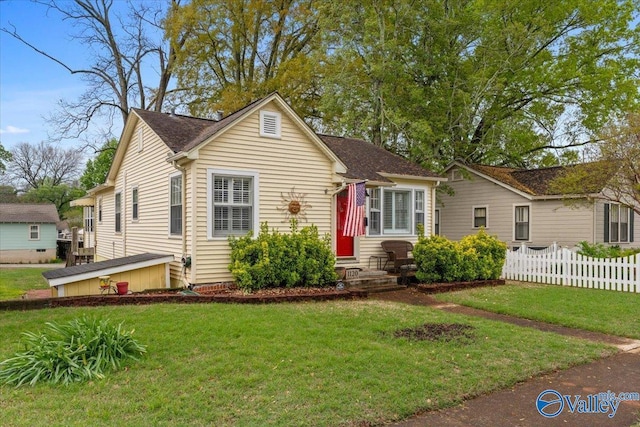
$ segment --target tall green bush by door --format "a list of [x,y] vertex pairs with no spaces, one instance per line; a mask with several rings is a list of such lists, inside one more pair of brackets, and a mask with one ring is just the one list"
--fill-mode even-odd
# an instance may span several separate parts
[[258,236],[254,238],[252,234],[241,237],[230,237],[229,242],[231,249],[231,261],[229,268],[238,287],[250,291],[266,288],[279,287],[296,287],[307,286],[320,287],[334,284],[337,278],[334,267],[335,259],[328,236],[320,237],[316,226],[306,226],[298,230],[296,221],[292,219],[290,234],[284,234],[274,229],[270,232],[267,222],[262,224]]

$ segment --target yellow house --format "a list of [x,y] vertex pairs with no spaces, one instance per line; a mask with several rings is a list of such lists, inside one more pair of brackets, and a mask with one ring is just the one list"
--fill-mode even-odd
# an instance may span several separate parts
[[[435,189],[443,178],[379,147],[361,140],[316,134],[276,92],[224,117],[205,119],[133,109],[130,114],[105,183],[89,191],[95,208],[94,233],[97,261],[148,253],[173,255],[170,265],[170,282],[173,287],[230,282],[232,278],[228,269],[230,250],[228,242],[229,235],[243,235],[250,231],[257,231],[263,221],[283,232],[288,231],[290,216],[296,216],[300,226],[315,224],[321,234],[329,234],[340,266],[367,267],[375,256],[384,256],[379,242],[385,239],[416,241],[418,224],[423,224],[428,235],[434,229]],[[348,238],[342,235],[347,184],[366,182],[366,224],[363,235]]]

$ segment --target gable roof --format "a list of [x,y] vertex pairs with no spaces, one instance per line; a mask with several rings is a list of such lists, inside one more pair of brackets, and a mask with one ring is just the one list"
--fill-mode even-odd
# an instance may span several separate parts
[[438,180],[446,180],[446,179],[405,159],[382,148],[363,140],[319,134],[320,139],[340,158],[347,168],[347,172],[342,174],[345,178],[359,180],[366,180],[384,182],[392,182],[387,176],[407,176]]
[[55,205],[51,204],[3,203],[0,203],[0,222],[5,223],[56,223],[60,220]]
[[[255,110],[272,101],[277,103],[336,165],[335,171],[348,179],[384,182],[392,182],[389,177],[398,176],[434,180],[447,180],[442,177],[382,148],[358,139],[316,134],[291,108],[278,94],[274,92],[219,120],[205,119],[175,114],[162,113],[132,108],[132,112],[150,127],[175,155],[171,159],[188,156],[188,152],[196,150]],[[116,153],[115,162],[120,161]]]
[[[568,166],[558,166],[534,169],[522,169],[474,164],[467,164],[460,162],[455,162],[445,169],[447,171],[456,165],[477,173],[507,188],[515,191],[527,196],[547,197],[552,196],[565,196],[566,194],[551,185],[554,180],[560,177],[579,168],[586,176],[601,176],[601,174],[593,174],[598,166],[598,162],[585,163]],[[601,192],[604,188],[606,184],[606,179],[595,179],[584,183],[584,194],[593,194]]]

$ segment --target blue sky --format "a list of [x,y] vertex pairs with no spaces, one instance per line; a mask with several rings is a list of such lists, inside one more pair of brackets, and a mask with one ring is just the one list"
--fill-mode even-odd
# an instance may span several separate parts
[[[46,120],[46,116],[56,111],[56,104],[59,99],[75,100],[84,92],[86,85],[78,75],[72,75],[61,66],[39,54],[4,32],[0,32],[0,140],[5,149],[10,149],[20,142],[35,144],[48,139],[48,134],[53,130]],[[0,0],[0,27],[11,29],[11,25],[15,26],[18,33],[26,40],[39,48],[69,64],[74,69],[90,64],[85,58],[87,52],[69,36],[74,30],[72,23],[62,21],[60,15],[41,5],[36,5],[26,0]],[[78,141],[63,141],[65,148],[77,145]]]

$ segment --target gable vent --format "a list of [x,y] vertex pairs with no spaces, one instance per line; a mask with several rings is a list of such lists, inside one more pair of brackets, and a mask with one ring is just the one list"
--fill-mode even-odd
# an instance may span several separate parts
[[279,138],[280,136],[280,127],[281,117],[279,113],[266,111],[260,111],[260,135],[268,137]]

